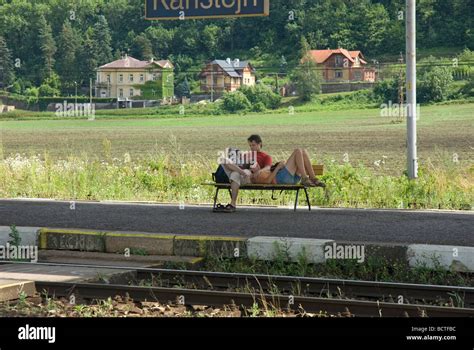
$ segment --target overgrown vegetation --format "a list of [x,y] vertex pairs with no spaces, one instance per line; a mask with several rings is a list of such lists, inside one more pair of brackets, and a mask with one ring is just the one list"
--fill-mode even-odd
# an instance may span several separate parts
[[[199,185],[210,180],[210,175],[216,166],[213,160],[186,158],[181,155],[159,154],[130,162],[130,156],[125,155],[122,159],[112,159],[110,152],[110,144],[104,143],[105,161],[81,156],[71,156],[66,160],[54,161],[46,154],[42,159],[36,156],[28,157],[15,156],[0,161],[0,196],[6,198],[18,197],[99,200],[149,200],[174,203],[205,203],[211,201],[213,188]],[[311,191],[313,203],[320,206],[336,207],[387,208],[425,208],[471,210],[474,196],[474,167],[463,167],[437,168],[430,165],[420,168],[420,179],[411,182],[406,176],[390,176],[378,175],[363,166],[342,165],[326,161],[326,173],[321,179],[328,184],[328,192],[322,197],[318,191]],[[288,205],[292,203],[293,198],[292,194],[281,195],[277,201],[271,201],[270,194],[248,191],[239,196],[241,204],[269,204]]]
[[[262,274],[267,275],[312,277],[389,282],[442,285],[474,286],[474,279],[469,275],[446,269],[435,259],[432,268],[422,264],[416,267],[409,267],[406,263],[389,261],[381,257],[369,256],[363,263],[359,263],[355,260],[332,259],[323,264],[310,264],[303,252],[299,254],[297,261],[290,260],[284,246],[276,245],[274,260],[266,261],[248,258],[231,259],[213,256],[207,256],[200,268],[204,271],[212,271],[236,273]],[[178,265],[169,264],[168,268],[183,268]]]
[[[138,59],[149,59],[153,56],[159,59],[170,59],[176,66],[176,86],[187,80],[192,91],[199,82],[199,72],[204,62],[216,58],[237,57],[272,67],[273,71],[280,70],[282,61],[290,69],[297,66],[301,57],[299,53],[302,39],[306,40],[311,48],[342,47],[352,50],[362,50],[367,57],[379,59],[382,55],[393,55],[405,50],[404,20],[400,20],[400,12],[405,6],[405,0],[384,0],[342,1],[320,0],[315,1],[271,0],[271,16],[267,18],[242,18],[238,20],[181,21],[163,22],[143,20],[144,1],[100,0],[90,0],[78,3],[74,2],[50,0],[27,1],[23,0],[0,0],[0,42],[1,81],[15,92],[27,95],[36,93],[35,88],[42,87],[40,94],[56,94],[58,87],[63,95],[73,95],[76,81],[81,87],[95,77],[95,68],[121,56],[125,52]],[[471,0],[436,0],[418,2],[418,42],[421,49],[452,46],[474,48],[473,23],[473,5]],[[50,79],[58,75],[60,85]]]

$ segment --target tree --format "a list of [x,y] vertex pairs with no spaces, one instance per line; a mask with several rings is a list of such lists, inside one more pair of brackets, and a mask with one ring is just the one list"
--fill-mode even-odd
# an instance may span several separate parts
[[111,62],[112,58],[111,36],[107,21],[103,15],[98,17],[98,21],[94,24],[91,39],[92,39],[93,47],[92,54],[94,58],[98,65],[102,65]]
[[186,76],[182,83],[179,83],[176,87],[175,92],[178,97],[189,97],[191,93],[190,88],[190,86],[187,78]]
[[8,48],[5,40],[3,36],[0,36],[0,87],[6,87],[13,82],[14,78],[14,72],[13,67],[10,50]]
[[306,38],[302,37],[301,42],[301,60],[299,65],[294,71],[292,75],[291,80],[295,85],[299,95],[303,101],[310,101],[314,95],[319,94],[321,89],[321,75],[315,62],[310,55],[309,50],[310,50]]
[[54,56],[57,50],[56,44],[53,37],[52,32],[51,26],[47,22],[44,16],[39,17],[39,40],[42,56],[43,70],[43,79],[49,76],[53,73],[53,69],[55,61]]
[[39,88],[39,96],[44,97],[42,96],[46,96],[55,97],[60,95],[60,86],[61,88],[60,80],[59,76],[55,73],[53,72],[50,76],[45,79]]
[[215,57],[218,51],[219,40],[220,28],[216,25],[207,25],[202,32],[200,38],[201,36],[201,41],[204,48],[206,48],[207,53],[209,57]]
[[92,38],[93,34],[93,29],[90,27],[86,32],[80,48],[78,53],[79,57],[78,61],[78,65],[82,74],[82,79],[87,79],[94,78],[95,74],[95,70],[98,66],[98,62],[96,59],[95,55],[91,54],[94,50],[94,42]]
[[58,52],[57,56],[59,59],[57,62],[57,71],[65,87],[72,87],[75,81],[79,80],[77,66],[77,58],[80,41],[80,37],[75,32],[69,21],[65,21],[62,28],[58,41]]
[[134,38],[132,42],[130,54],[134,57],[138,59],[145,60],[149,60],[153,57],[153,53],[152,44],[151,42],[144,33],[142,33]]

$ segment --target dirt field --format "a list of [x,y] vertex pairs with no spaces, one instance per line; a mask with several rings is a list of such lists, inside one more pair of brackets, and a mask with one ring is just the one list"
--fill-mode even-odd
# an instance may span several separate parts
[[[91,158],[104,158],[108,149],[104,140],[110,140],[112,157],[122,158],[128,152],[132,159],[154,152],[174,152],[185,155],[212,159],[227,146],[246,148],[246,139],[250,134],[259,133],[264,137],[264,149],[277,160],[285,157],[295,147],[308,148],[316,161],[334,161],[340,163],[346,160],[355,165],[362,163],[386,173],[399,174],[405,167],[405,143],[406,125],[393,123],[392,118],[380,116],[380,109],[297,113],[293,115],[279,114],[216,116],[167,119],[83,120],[0,121],[1,141],[4,157],[17,153],[34,154],[49,153],[52,158],[66,158],[71,155],[87,154]],[[474,164],[474,104],[459,105],[423,107],[418,125],[418,147],[421,166],[428,161],[452,165]]]

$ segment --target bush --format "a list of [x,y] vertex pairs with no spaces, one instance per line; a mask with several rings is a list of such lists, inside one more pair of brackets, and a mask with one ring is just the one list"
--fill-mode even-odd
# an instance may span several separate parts
[[257,102],[259,103],[253,104],[252,111],[257,112],[262,112],[266,110],[266,109],[265,105],[261,102]]
[[[281,96],[273,92],[272,89],[265,85],[261,84],[258,84],[253,86],[244,86],[239,89],[247,98],[251,104],[256,108],[262,110],[267,109],[277,109],[281,101]],[[255,107],[258,103],[263,105],[263,109],[259,106],[260,107]]]
[[461,94],[467,97],[474,97],[474,75],[472,75],[469,80],[460,90]]
[[60,95],[60,91],[59,90],[54,88],[49,85],[45,84],[42,84],[39,88],[39,92],[40,96],[45,97],[55,97]]
[[225,93],[222,100],[222,107],[225,111],[233,113],[243,111],[250,109],[251,105],[250,101],[248,99],[245,94],[240,91],[236,91],[229,93]]
[[418,85],[419,92],[418,93],[420,102],[438,102],[446,100],[448,98],[450,85],[453,83],[453,78],[451,69],[447,67],[443,67],[437,66],[426,72],[422,76]]
[[374,92],[371,90],[361,90],[345,94],[338,94],[327,97],[322,96],[318,98],[322,105],[345,104],[353,106],[372,105],[377,101],[374,96]]
[[390,100],[393,103],[399,103],[399,84],[398,79],[388,79],[382,80],[377,82],[374,87],[373,93],[377,101],[381,103],[388,103]]
[[25,94],[28,104],[38,103],[39,93],[39,89],[34,87],[33,87],[26,89]]

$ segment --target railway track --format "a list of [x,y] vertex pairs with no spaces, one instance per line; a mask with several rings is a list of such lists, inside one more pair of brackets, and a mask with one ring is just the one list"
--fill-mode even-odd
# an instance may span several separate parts
[[[201,271],[190,271],[110,266],[40,263],[40,265],[100,268],[133,271],[137,280],[151,281],[153,286],[143,286],[88,283],[36,282],[37,290],[59,297],[67,297],[73,294],[87,300],[112,298],[116,296],[129,297],[136,301],[158,301],[164,303],[176,303],[186,305],[203,305],[217,307],[228,305],[250,308],[256,303],[264,307],[296,310],[301,309],[309,313],[326,313],[332,315],[348,315],[378,317],[418,317],[422,316],[435,317],[474,317],[474,287],[441,286],[345,280],[298,277],[224,273]],[[450,299],[457,299],[460,307],[452,307],[429,305],[428,302],[437,302]],[[386,302],[387,297],[398,302]],[[415,299],[417,303],[405,303]]]

